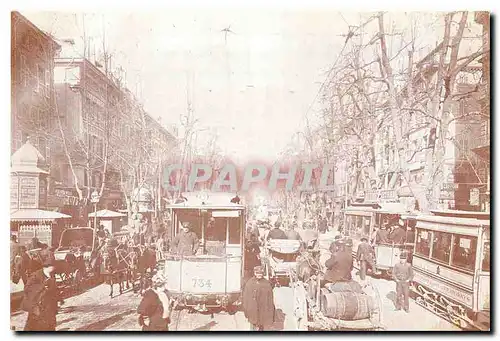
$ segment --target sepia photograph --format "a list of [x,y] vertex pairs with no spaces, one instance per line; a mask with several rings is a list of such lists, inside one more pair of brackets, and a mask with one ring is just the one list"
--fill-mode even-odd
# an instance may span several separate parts
[[301,332],[320,331],[395,332],[490,332],[490,11],[346,11],[330,7],[214,8],[176,7],[153,10],[11,10],[10,175],[10,328],[12,332],[83,331]]

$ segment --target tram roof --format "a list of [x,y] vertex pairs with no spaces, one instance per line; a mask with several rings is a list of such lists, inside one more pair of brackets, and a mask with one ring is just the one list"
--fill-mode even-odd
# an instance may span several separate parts
[[191,192],[189,193],[182,193],[183,200],[166,206],[167,208],[172,209],[212,209],[235,210],[242,210],[246,207],[241,203],[241,200],[239,204],[230,201],[238,195],[233,193],[221,192],[222,193],[214,192]]
[[416,222],[421,221],[454,225],[466,226],[477,227],[483,226],[488,227],[490,226],[490,220],[471,218],[444,216],[421,214],[414,218],[418,221]]
[[481,220],[489,220],[490,218],[490,213],[488,212],[472,211],[454,210],[450,210],[446,209],[447,210],[431,210],[432,214],[436,216],[456,217],[461,218],[473,218]]

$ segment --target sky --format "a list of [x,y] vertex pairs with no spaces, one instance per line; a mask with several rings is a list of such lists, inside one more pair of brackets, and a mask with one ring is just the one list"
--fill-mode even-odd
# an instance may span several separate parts
[[[92,41],[97,57],[102,49],[103,38],[107,49],[113,53],[112,64],[126,70],[127,87],[138,96],[149,113],[167,127],[180,124],[180,115],[187,113],[187,101],[191,102],[200,132],[197,141],[201,149],[213,132],[218,135],[217,143],[223,153],[237,163],[244,163],[255,160],[275,161],[297,131],[303,130],[305,115],[312,102],[312,112],[322,104],[313,100],[342,48],[349,25],[359,24],[361,14],[340,12],[326,9],[293,11],[253,9],[243,10],[221,10],[172,9],[154,12],[109,12],[93,13],[41,12],[22,12],[25,16],[42,29],[60,38],[76,38],[77,45],[82,46],[83,32]],[[426,47],[438,39],[425,23],[437,20],[434,14],[427,14],[419,22],[420,40],[424,39]],[[405,24],[408,19],[403,13],[391,17],[387,25]],[[231,32],[225,34],[224,28],[229,28]]]

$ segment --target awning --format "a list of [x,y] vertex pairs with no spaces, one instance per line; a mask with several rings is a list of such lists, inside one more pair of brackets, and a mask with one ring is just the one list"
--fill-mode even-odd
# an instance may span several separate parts
[[100,210],[94,213],[94,212],[91,213],[87,216],[89,217],[93,217],[97,216],[99,218],[109,218],[126,217],[127,215],[122,213],[116,212],[110,210],[104,209],[105,210]]
[[52,211],[48,211],[37,209],[18,209],[20,210],[11,211],[11,215],[10,219],[12,222],[21,221],[52,221],[56,219],[67,218],[71,218],[71,216],[57,212]]

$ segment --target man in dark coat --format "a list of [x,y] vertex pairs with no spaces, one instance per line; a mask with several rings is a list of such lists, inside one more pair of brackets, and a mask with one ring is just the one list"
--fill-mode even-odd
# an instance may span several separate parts
[[260,258],[260,250],[258,237],[253,234],[250,231],[247,235],[245,247],[245,257],[244,264],[245,276],[245,280],[250,279],[253,275],[253,269],[257,266],[261,264]]
[[267,240],[274,239],[288,239],[288,238],[285,232],[281,229],[280,230],[281,224],[282,223],[278,220],[275,224],[273,229],[270,230],[267,236]]
[[395,228],[390,235],[390,241],[394,243],[395,244],[404,244],[405,242],[406,236],[406,232],[402,225],[402,223],[399,223]]
[[58,303],[61,299],[53,274],[54,268],[53,262],[50,259],[43,262],[43,268],[37,271],[30,276],[24,289],[24,295],[22,303],[22,309],[28,312],[28,318],[25,326],[24,331],[55,331],[56,327],[56,316],[58,309]]
[[326,232],[328,228],[328,220],[320,215],[319,217],[318,230],[321,234],[327,233]]
[[383,244],[388,243],[389,239],[389,233],[386,228],[385,226],[381,226],[377,231],[375,237],[375,243],[378,244]]
[[199,246],[199,240],[195,232],[190,231],[190,225],[187,223],[183,223],[182,231],[179,232],[172,241],[172,247],[174,251],[179,255],[187,256],[191,256],[195,255],[198,250]]
[[365,280],[368,267],[371,267],[372,271],[376,271],[374,259],[374,254],[372,246],[368,242],[367,238],[361,238],[361,242],[358,247],[357,254],[357,259],[359,263],[360,269],[360,279]]
[[409,311],[409,289],[410,283],[413,279],[413,270],[411,265],[407,263],[407,254],[403,252],[400,255],[400,263],[395,265],[393,269],[393,278],[396,283],[396,310],[401,310],[401,301],[403,301],[404,310],[408,313]]
[[273,291],[271,283],[263,277],[263,266],[256,266],[254,269],[254,277],[247,281],[243,289],[242,296],[242,304],[244,313],[251,325],[251,330],[256,331],[262,331],[268,328],[274,324],[275,309]]
[[327,270],[324,277],[324,282],[334,283],[341,281],[348,281],[352,278],[351,274],[353,267],[353,258],[351,253],[346,249],[344,241],[340,239],[335,242],[335,247],[329,249],[334,251],[331,257],[325,262],[325,266]]

